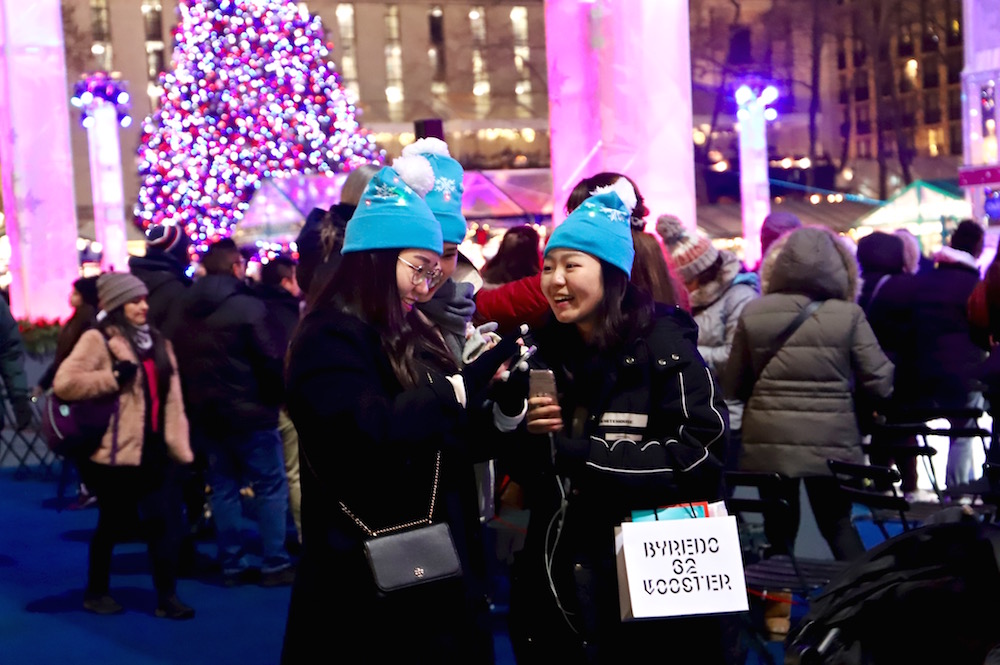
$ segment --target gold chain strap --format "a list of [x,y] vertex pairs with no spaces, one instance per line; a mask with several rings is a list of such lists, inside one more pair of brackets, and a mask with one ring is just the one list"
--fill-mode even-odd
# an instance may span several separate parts
[[417,526],[431,524],[431,520],[434,512],[436,501],[436,497],[439,481],[440,470],[441,452],[437,451],[434,476],[428,514],[426,518],[376,530],[370,528],[346,506],[343,502],[339,502],[342,511],[356,523],[359,528],[372,538],[391,533],[408,529]]

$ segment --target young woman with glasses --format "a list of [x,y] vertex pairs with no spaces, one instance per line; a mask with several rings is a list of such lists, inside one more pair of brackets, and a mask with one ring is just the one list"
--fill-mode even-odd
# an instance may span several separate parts
[[[515,351],[514,340],[506,341],[462,372],[441,339],[414,311],[414,306],[441,278],[442,229],[421,196],[434,184],[398,161],[375,174],[346,230],[341,263],[304,318],[290,346],[287,370],[287,405],[301,442],[303,553],[291,599],[282,663],[314,662],[317,653],[363,649],[380,662],[493,662],[488,610],[482,602],[482,563],[478,545],[478,507],[471,461],[490,440],[491,416],[475,408],[500,364]],[[427,519],[430,505],[435,505],[431,520],[449,524],[462,566],[462,576],[389,593],[377,589],[362,546],[369,536],[357,521],[374,530]],[[482,422],[475,437],[467,433]]]

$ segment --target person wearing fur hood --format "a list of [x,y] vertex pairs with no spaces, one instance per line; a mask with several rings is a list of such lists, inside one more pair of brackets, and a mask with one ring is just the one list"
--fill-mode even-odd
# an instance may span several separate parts
[[[742,471],[775,472],[784,475],[781,497],[792,508],[790,523],[765,520],[765,532],[775,554],[794,546],[799,520],[799,478],[803,479],[819,529],[837,560],[847,560],[864,553],[864,547],[850,520],[851,505],[842,496],[827,467],[827,459],[862,462],[861,436],[854,411],[853,389],[879,400],[892,393],[894,367],[881,349],[862,310],[855,302],[859,282],[857,261],[845,242],[828,229],[805,227],[779,238],[765,256],[761,270],[763,296],[745,305],[737,327],[722,384],[726,394],[744,401]],[[783,334],[807,306],[816,308],[778,349]]]

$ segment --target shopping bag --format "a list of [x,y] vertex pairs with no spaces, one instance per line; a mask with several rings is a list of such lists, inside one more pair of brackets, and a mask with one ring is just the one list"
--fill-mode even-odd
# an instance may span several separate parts
[[740,543],[735,516],[721,516],[691,519],[627,522],[615,528],[615,539],[621,621],[655,618],[712,614],[747,611],[749,607]]

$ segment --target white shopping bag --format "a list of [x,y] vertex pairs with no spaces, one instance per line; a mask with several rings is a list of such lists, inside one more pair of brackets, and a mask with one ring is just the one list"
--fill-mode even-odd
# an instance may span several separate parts
[[615,536],[621,616],[623,621],[639,619],[737,612],[749,610],[740,542],[735,517],[721,516],[682,520],[627,522],[615,528]]

